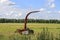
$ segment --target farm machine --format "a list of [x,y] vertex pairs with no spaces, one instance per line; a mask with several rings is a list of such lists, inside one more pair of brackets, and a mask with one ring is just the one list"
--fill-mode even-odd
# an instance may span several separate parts
[[18,29],[14,32],[21,34],[34,34],[34,30],[31,30],[31,29],[27,27],[27,22],[28,18],[27,20],[28,16],[32,13],[36,13],[41,11],[31,11],[33,12],[29,12],[26,16],[24,22],[24,27],[21,31],[21,29]]

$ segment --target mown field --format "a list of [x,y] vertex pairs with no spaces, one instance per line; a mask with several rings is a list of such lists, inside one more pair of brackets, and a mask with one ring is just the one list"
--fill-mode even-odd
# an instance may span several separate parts
[[[42,37],[42,39],[40,37],[44,33],[45,33],[44,36],[45,34],[47,35],[46,33],[49,33],[49,35],[52,35],[53,34],[54,35],[54,37],[58,37],[59,38],[60,36],[59,36],[60,35],[60,24],[52,24],[52,23],[51,24],[48,24],[48,23],[47,24],[46,23],[29,23],[27,25],[28,28],[32,29],[32,30],[34,30],[34,35],[21,35],[17,33],[14,33],[16,29],[23,29],[24,28],[24,23],[0,23],[0,40],[43,40],[44,38]],[[54,40],[50,38],[49,40]],[[51,34],[51,33],[53,33]],[[31,38],[33,38],[31,39]],[[45,39],[46,40],[46,38]],[[43,33],[42,33],[43,32]],[[42,33],[42,34],[41,34]],[[39,35],[40,35],[40,36]],[[40,38],[40,39],[39,39]]]

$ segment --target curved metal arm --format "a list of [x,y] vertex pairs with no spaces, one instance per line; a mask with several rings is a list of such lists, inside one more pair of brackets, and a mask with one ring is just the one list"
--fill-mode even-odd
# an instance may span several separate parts
[[25,21],[24,26],[25,31],[27,27],[27,20],[28,16],[32,13],[36,13],[41,11],[31,11],[33,12],[29,12],[26,16],[24,21],[24,23]]

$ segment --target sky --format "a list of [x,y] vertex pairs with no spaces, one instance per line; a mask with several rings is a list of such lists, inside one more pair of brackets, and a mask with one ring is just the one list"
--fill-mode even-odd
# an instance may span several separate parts
[[0,0],[0,18],[4,18],[13,19],[24,19],[27,14],[28,13],[32,11],[41,11],[38,13],[34,13],[33,15],[33,13],[29,15],[29,17],[27,18],[31,19],[29,18],[33,19],[31,18],[36,19],[56,19],[60,20],[60,0]]

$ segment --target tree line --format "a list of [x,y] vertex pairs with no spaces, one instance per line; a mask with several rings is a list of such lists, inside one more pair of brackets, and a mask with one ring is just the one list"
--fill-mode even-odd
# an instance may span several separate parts
[[[50,20],[38,19],[28,19],[28,23],[60,23],[60,20],[50,19]],[[0,23],[24,23],[24,19],[7,19],[1,18],[0,21]]]

